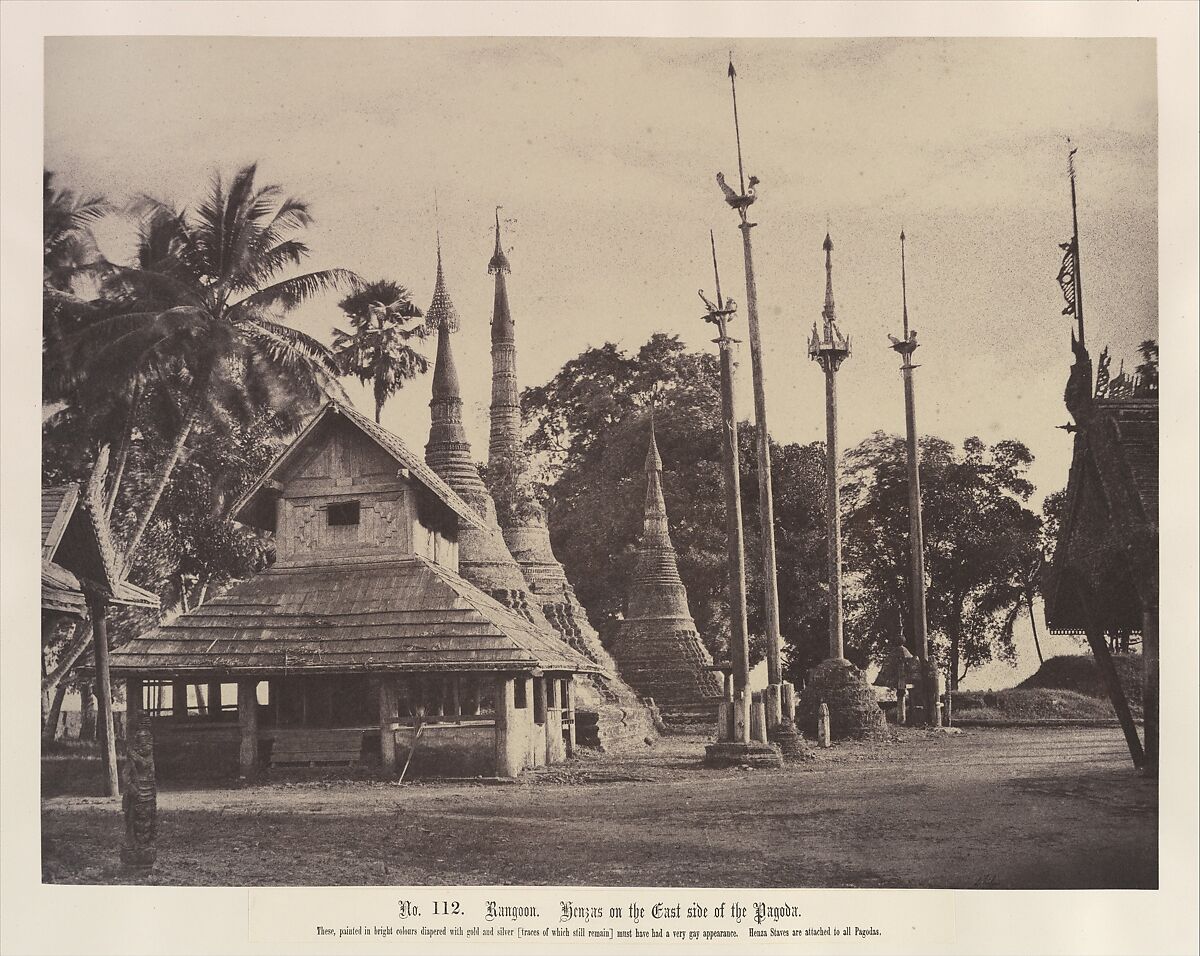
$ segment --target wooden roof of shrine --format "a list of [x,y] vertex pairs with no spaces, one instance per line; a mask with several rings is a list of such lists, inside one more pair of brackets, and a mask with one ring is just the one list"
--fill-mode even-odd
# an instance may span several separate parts
[[1093,399],[1079,404],[1080,420],[1075,437],[1065,505],[1052,565],[1045,570],[1044,587],[1047,626],[1053,633],[1083,633],[1090,618],[1109,631],[1141,633],[1141,600],[1157,588],[1159,477],[1158,399],[1157,394]]
[[112,672],[162,678],[183,675],[250,673],[262,675],[313,673],[454,671],[530,672],[539,670],[590,672],[598,668],[555,636],[530,623],[448,569],[417,555],[384,561],[340,562],[334,565],[268,569],[194,609],[133,639],[112,654]]
[[160,605],[156,596],[122,578],[111,532],[99,506],[93,506],[77,483],[43,488],[41,500],[42,557],[42,608],[49,610],[82,614],[86,607],[85,592],[90,590],[100,594],[113,603],[156,608]]

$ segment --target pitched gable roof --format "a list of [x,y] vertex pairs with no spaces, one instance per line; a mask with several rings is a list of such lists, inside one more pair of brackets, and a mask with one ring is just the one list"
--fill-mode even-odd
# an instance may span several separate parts
[[464,522],[479,529],[486,527],[477,513],[439,477],[428,466],[423,459],[406,446],[402,440],[346,404],[331,399],[319,409],[291,443],[250,487],[234,505],[230,512],[235,519],[248,524],[259,524],[254,513],[262,508],[268,485],[282,469],[292,462],[322,422],[335,415],[348,421],[427,488]]

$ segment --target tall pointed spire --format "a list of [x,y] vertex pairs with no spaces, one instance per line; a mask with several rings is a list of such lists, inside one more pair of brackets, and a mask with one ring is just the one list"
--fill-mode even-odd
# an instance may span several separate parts
[[647,478],[643,531],[637,550],[637,562],[630,582],[625,619],[620,622],[613,644],[613,654],[627,680],[642,696],[653,698],[660,710],[673,711],[712,707],[722,696],[722,686],[710,668],[713,661],[700,639],[690,612],[685,587],[679,574],[676,553],[671,542],[662,485],[662,461],[658,450],[652,411],[645,469]]
[[437,347],[432,382],[430,441],[426,444],[426,459],[431,468],[485,517],[487,492],[471,454],[471,450],[462,422],[462,404],[458,374],[451,344],[451,335],[458,327],[457,313],[446,287],[439,234],[437,241],[437,272],[432,302],[426,314],[427,325],[437,330]]
[[681,583],[677,568],[675,553],[669,534],[669,529],[662,484],[662,463],[656,440],[654,421],[652,414],[649,440],[645,468],[647,480],[645,500],[643,533],[640,545],[637,569],[634,579],[635,586],[640,583]]
[[[512,461],[516,458],[520,445],[520,407],[517,381],[515,327],[510,311],[505,278],[512,270],[502,247],[497,206],[495,225],[495,251],[488,265],[489,274],[495,275],[494,307],[491,328],[493,370],[489,451],[489,463]],[[503,514],[505,503],[499,503]]]
[[822,247],[825,253],[826,287],[824,305],[822,316],[828,324],[836,319],[832,275],[832,263],[831,254],[834,247],[830,236],[827,231]]

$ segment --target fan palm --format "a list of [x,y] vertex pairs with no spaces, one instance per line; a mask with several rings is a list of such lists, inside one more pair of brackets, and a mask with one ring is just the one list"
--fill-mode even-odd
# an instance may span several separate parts
[[[131,210],[141,218],[135,265],[123,266],[102,260],[95,270],[103,282],[105,301],[118,303],[115,313],[96,318],[70,341],[64,367],[78,370],[74,387],[125,388],[130,396],[129,414],[114,470],[119,482],[142,395],[149,390],[173,400],[174,414],[156,422],[173,437],[152,479],[135,528],[124,550],[126,571],[190,435],[198,423],[221,430],[269,409],[289,423],[325,392],[345,396],[336,378],[340,371],[330,351],[317,340],[281,322],[284,313],[316,295],[358,283],[349,270],[333,269],[280,278],[307,257],[310,249],[298,236],[312,221],[308,204],[282,194],[279,185],[256,186],[256,164],[240,169],[228,184],[214,176],[205,200],[192,212],[180,211],[160,200],[142,196]],[[108,497],[114,502],[117,490],[113,484]]]
[[351,331],[333,329],[333,352],[342,374],[356,376],[361,383],[372,385],[375,407],[375,422],[380,423],[382,410],[387,400],[399,391],[404,382],[428,370],[428,360],[408,343],[412,340],[424,338],[431,331],[423,324],[410,324],[407,320],[422,317],[422,311],[411,302],[409,291],[391,280],[380,280],[367,284],[342,300],[338,305],[350,319]]

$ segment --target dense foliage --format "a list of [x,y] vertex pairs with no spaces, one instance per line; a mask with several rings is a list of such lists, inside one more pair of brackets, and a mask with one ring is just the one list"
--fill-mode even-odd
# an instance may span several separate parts
[[[659,333],[632,355],[609,343],[572,358],[548,384],[526,390],[522,401],[531,432],[527,445],[546,492],[555,547],[589,612],[601,630],[622,612],[642,520],[645,460],[652,403],[664,473],[664,492],[680,568],[699,630],[716,657],[725,656],[729,629],[717,356],[686,351],[677,338]],[[1020,442],[1004,441],[988,446],[972,437],[959,448],[933,437],[921,442],[930,626],[935,652],[958,677],[993,657],[1013,657],[1013,626],[1037,577],[1040,519],[1025,506],[1033,490],[1025,476],[1032,457]],[[902,439],[878,433],[846,453],[842,463],[847,656],[863,667],[909,636],[910,580],[906,457]],[[827,655],[826,479],[824,445],[772,444],[780,614],[789,678],[801,683],[805,671]],[[752,660],[761,660],[763,620],[756,464],[753,427],[743,422],[739,430]]]

